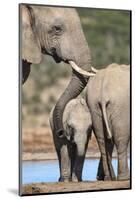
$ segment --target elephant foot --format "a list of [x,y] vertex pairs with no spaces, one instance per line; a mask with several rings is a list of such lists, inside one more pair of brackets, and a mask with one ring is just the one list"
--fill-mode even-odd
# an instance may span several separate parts
[[105,175],[104,177],[104,181],[112,181],[111,177],[109,175]]
[[96,179],[99,181],[103,181],[104,179],[104,175],[97,175]]
[[115,181],[117,179],[115,177],[111,178],[110,176],[97,176],[97,180],[100,181]]
[[72,174],[72,182],[79,182],[79,181],[76,175],[74,174]]
[[61,182],[71,182],[71,178],[67,177],[60,177],[58,181]]
[[118,181],[121,181],[130,180],[130,174],[128,173],[121,173],[123,174],[119,174],[117,178]]

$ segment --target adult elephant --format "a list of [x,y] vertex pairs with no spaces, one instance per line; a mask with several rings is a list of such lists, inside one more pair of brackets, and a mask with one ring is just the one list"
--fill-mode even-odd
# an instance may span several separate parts
[[111,64],[105,69],[99,70],[99,72],[91,79],[89,81],[86,94],[88,107],[89,107],[92,119],[92,127],[98,142],[101,154],[100,165],[99,163],[97,178],[100,180],[114,180],[115,176],[111,162],[114,143],[116,146],[118,157],[118,175],[117,180],[126,180],[130,178],[130,175],[128,167],[128,160],[127,151],[128,145],[130,138],[130,67],[126,65]]
[[57,63],[62,61],[66,63],[70,64],[73,70],[71,79],[67,87],[55,106],[53,118],[56,132],[60,137],[64,137],[64,132],[62,123],[62,119],[63,111],[67,103],[72,99],[77,97],[85,87],[88,81],[88,76],[93,76],[95,73],[94,69],[91,69],[91,61],[90,52],[81,27],[80,20],[76,11],[72,8],[62,8],[54,7],[34,6],[21,4],[21,13],[22,45],[21,54],[22,58],[22,62],[23,82],[26,81],[30,72],[30,67],[31,63],[37,64],[41,62],[42,58],[42,53],[47,54],[53,57]]

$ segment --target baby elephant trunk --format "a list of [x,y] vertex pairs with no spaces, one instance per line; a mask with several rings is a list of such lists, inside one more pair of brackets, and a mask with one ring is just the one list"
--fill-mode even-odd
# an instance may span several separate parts
[[74,141],[76,145],[76,150],[77,156],[84,156],[86,147],[87,138],[86,134],[81,132],[82,133],[78,134],[74,137]]

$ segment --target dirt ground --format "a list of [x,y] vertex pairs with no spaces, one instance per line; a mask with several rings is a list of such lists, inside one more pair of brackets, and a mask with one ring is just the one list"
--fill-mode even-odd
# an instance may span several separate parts
[[22,190],[21,193],[23,195],[40,194],[57,193],[74,192],[86,191],[109,190],[126,189],[130,189],[131,187],[130,185],[130,181],[92,181],[94,182],[90,181],[92,182],[86,182],[72,183],[74,182],[66,183],[44,183],[34,184],[24,185],[21,190]]

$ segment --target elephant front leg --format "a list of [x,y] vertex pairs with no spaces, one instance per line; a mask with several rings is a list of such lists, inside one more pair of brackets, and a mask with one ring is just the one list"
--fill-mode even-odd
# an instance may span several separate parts
[[63,144],[65,145],[62,145],[60,151],[59,150],[60,158],[60,176],[59,181],[62,182],[67,182],[71,181],[71,161],[69,157],[69,154],[67,145]]
[[76,157],[73,169],[72,174],[72,181],[75,182],[82,181],[82,173],[84,161],[85,156],[84,155],[82,156],[76,156]]
[[[72,170],[72,181],[75,182],[82,181],[82,174],[84,162],[86,151],[88,143],[88,140],[86,144],[85,140],[84,143],[85,144],[77,144],[74,158],[75,158],[74,163]],[[83,141],[81,142],[83,143]]]

